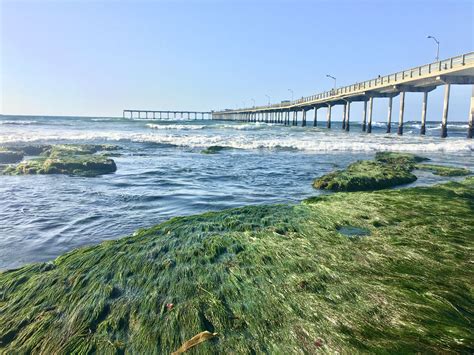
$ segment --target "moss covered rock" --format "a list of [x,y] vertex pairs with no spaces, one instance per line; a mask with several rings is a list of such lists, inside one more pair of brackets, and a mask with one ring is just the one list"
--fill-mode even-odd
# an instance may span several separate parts
[[375,155],[375,160],[383,163],[392,164],[412,164],[421,162],[429,160],[428,158],[415,155],[410,153],[390,152],[377,152]]
[[427,170],[432,172],[433,174],[443,176],[465,176],[471,174],[471,170],[464,168],[454,167],[442,165],[426,164],[418,164],[414,167],[419,170]]
[[[375,192],[339,193],[311,199],[300,205],[255,206],[174,219],[151,228],[139,230],[132,236],[73,251],[49,263],[34,264],[0,274],[0,353],[118,353],[167,354],[179,348],[183,342],[203,331],[216,332],[219,336],[193,348],[193,354],[250,353],[426,353],[470,353],[473,344],[472,325],[474,321],[472,250],[472,209],[474,198],[474,179],[470,178],[462,183],[454,182],[439,186]],[[370,231],[370,235],[362,238],[349,238],[339,232],[346,225]]]
[[396,163],[388,163],[376,161],[358,161],[351,164],[344,170],[339,170],[332,172],[314,180],[313,187],[319,189],[323,189],[335,191],[353,191],[376,190],[413,182],[418,178],[411,173],[412,167],[411,163],[403,163],[399,161]]
[[221,146],[218,145],[214,146],[210,146],[200,152],[203,154],[216,154],[223,150],[230,149],[229,147]]
[[117,149],[115,146],[101,145],[54,145],[35,151],[41,155],[36,158],[25,161],[15,165],[8,166],[2,173],[12,175],[35,174],[63,174],[85,176],[95,176],[115,172],[117,168],[114,160],[102,155],[96,154],[95,153],[105,150]]

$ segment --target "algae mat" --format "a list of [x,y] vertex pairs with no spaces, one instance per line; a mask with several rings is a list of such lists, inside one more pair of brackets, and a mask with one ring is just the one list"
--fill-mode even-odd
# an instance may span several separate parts
[[[282,205],[249,207],[174,219],[149,229],[137,231],[133,236],[73,251],[49,263],[35,264],[0,274],[0,352],[43,353],[171,353],[197,334],[206,331],[220,335],[194,347],[193,354],[229,353],[400,352],[471,352],[474,346],[472,329],[474,318],[472,251],[473,245],[474,177],[461,182],[430,187],[372,192],[341,193],[311,199],[297,206]],[[371,234],[363,238],[350,238],[337,231],[344,226],[367,229]]]

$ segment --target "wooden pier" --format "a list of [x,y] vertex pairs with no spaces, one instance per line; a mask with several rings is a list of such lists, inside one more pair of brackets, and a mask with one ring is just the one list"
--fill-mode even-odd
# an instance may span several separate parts
[[[292,116],[291,125],[298,125],[298,113],[301,113],[301,126],[306,126],[307,114],[308,110],[314,110],[314,127],[318,124],[318,109],[326,107],[326,127],[331,129],[331,108],[336,105],[344,105],[342,128],[346,131],[350,131],[351,103],[359,101],[364,103],[362,114],[362,130],[368,133],[372,133],[372,114],[374,100],[380,98],[388,98],[387,133],[391,132],[392,108],[392,101],[394,97],[399,96],[398,131],[399,136],[403,134],[405,102],[406,93],[423,93],[420,135],[424,135],[426,131],[426,120],[428,93],[440,86],[444,86],[444,102],[441,120],[441,137],[447,137],[447,129],[450,93],[451,85],[474,85],[474,51],[465,54],[395,73],[379,77],[366,81],[338,88],[292,101],[285,101],[279,104],[218,111],[213,112],[212,118],[222,120],[234,120],[252,122],[263,122],[290,125],[290,116]],[[467,137],[472,139],[474,132],[474,86],[470,102],[470,108]]]

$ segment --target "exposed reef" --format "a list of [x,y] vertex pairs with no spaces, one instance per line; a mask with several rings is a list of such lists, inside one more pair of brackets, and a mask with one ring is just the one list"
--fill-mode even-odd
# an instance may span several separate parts
[[[173,219],[148,229],[139,230],[131,236],[72,251],[51,262],[34,264],[0,274],[0,353],[171,353],[193,339],[193,354],[252,353],[424,353],[469,353],[473,346],[474,305],[472,299],[472,261],[473,235],[474,178],[470,177],[462,182],[452,182],[437,186],[369,192],[339,193],[311,198],[298,205],[254,206]],[[211,334],[207,341],[197,344],[196,335]],[[360,237],[349,237],[355,230]]]
[[385,152],[377,152],[374,161],[358,161],[349,165],[346,169],[332,172],[315,179],[313,183],[313,188],[335,191],[363,191],[384,189],[410,183],[416,181],[417,177],[413,174],[413,170],[417,169],[424,170],[429,170],[436,174],[446,176],[461,176],[470,174],[469,169],[419,163],[430,159],[407,153]]
[[216,154],[220,152],[221,151],[225,150],[230,149],[229,147],[216,145],[217,146],[210,146],[200,152],[203,154]]
[[62,174],[84,176],[95,176],[115,172],[117,168],[114,160],[109,158],[105,155],[95,154],[99,152],[115,150],[120,147],[109,145],[82,145],[72,144],[68,145],[20,146],[9,148],[23,155],[37,156],[36,157],[22,162],[16,165],[10,165],[5,168],[2,173],[9,175],[44,174]]
[[419,170],[427,170],[432,172],[433,174],[443,176],[465,176],[471,174],[471,171],[465,168],[452,167],[443,165],[425,164],[418,164],[414,167]]

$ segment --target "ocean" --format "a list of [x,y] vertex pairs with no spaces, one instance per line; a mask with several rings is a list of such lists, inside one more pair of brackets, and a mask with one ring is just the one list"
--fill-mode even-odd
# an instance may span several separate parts
[[[321,127],[314,128],[309,120],[307,127],[287,127],[271,124],[200,120],[179,120],[175,121],[97,117],[54,117],[1,115],[0,120],[0,146],[21,143],[79,143],[112,144],[121,146],[120,155],[113,158],[117,165],[117,173],[92,178],[60,175],[0,176],[0,270],[15,268],[27,263],[50,260],[72,249],[131,234],[139,228],[148,227],[174,217],[255,204],[296,203],[308,197],[323,193],[310,187],[314,178],[335,169],[344,167],[357,160],[372,158],[376,151],[400,151],[417,153],[430,158],[433,162],[474,169],[474,140],[466,140],[467,122],[453,122],[448,125],[448,139],[439,138],[440,126],[438,122],[427,122],[427,136],[419,136],[419,122],[406,122],[404,136],[385,134],[385,123],[375,123],[372,134],[362,133],[360,123],[351,122],[350,133],[342,131],[340,122],[334,122],[331,131]],[[418,181],[407,186],[428,185],[452,179],[418,171]],[[201,154],[203,149],[216,145],[229,147],[216,154]],[[394,124],[391,132],[397,132]]]

